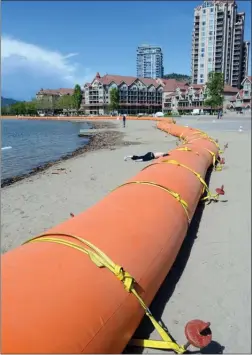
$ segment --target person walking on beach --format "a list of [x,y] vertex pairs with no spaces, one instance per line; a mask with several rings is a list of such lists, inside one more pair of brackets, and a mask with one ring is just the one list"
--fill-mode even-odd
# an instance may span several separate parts
[[123,126],[125,129],[126,125],[126,116],[124,113],[123,118]]
[[168,153],[160,152],[155,152],[157,153],[151,152],[149,152],[144,155],[139,156],[137,155],[133,155],[125,156],[124,159],[126,162],[129,158],[130,159],[137,162],[143,162],[148,161],[162,157],[169,156],[169,154]]

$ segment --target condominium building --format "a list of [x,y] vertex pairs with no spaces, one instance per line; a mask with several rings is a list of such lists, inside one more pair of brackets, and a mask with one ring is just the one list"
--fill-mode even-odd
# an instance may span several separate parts
[[[135,115],[140,113],[145,114],[152,114],[161,111],[165,113],[178,112],[181,114],[190,114],[195,109],[207,112],[212,109],[204,104],[207,95],[206,84],[190,84],[186,82],[180,82],[174,79],[165,79],[161,78],[155,79],[141,78],[116,75],[109,75],[101,76],[98,72],[91,83],[86,83],[83,88],[82,97],[82,103],[79,112],[90,115],[107,115],[111,113],[110,103],[110,89],[117,88],[119,92],[118,113],[132,114]],[[251,112],[252,76],[246,76],[241,83],[243,90],[227,85],[224,86],[224,100],[222,108],[226,111],[236,111]],[[74,91],[73,89],[59,89],[55,90],[47,89],[41,89],[36,96],[38,101],[48,97],[52,103],[61,96],[72,95]],[[39,112],[43,113],[47,111],[63,111],[55,105],[49,105],[41,108]],[[64,111],[68,114],[77,110],[65,109]]]
[[194,9],[194,22],[192,40],[192,64],[191,68],[192,76],[192,82],[196,84],[203,84],[207,82],[209,72],[223,72],[225,83],[234,87],[240,87],[241,83],[247,74],[248,68],[248,64],[249,42],[244,42],[244,33],[245,13],[238,13],[237,6],[235,0],[214,0],[210,1],[206,1],[201,5]]
[[144,112],[153,113],[162,110],[162,104],[163,82],[159,79],[139,78],[127,76],[113,75],[108,75],[101,76],[98,72],[91,83],[87,83],[84,85],[82,110],[87,114],[102,115],[111,113],[110,104],[110,90],[113,88],[117,88],[119,92],[119,105],[118,112],[128,114],[146,113]]
[[137,48],[137,77],[142,78],[150,78],[154,79],[163,77],[163,55],[162,50],[159,46],[147,45],[142,45]]

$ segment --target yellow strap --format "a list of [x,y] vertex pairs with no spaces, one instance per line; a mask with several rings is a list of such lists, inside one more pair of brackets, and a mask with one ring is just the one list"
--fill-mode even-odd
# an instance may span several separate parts
[[184,139],[185,143],[191,143],[191,142],[202,139],[206,139],[215,144],[219,151],[220,149],[220,147],[218,143],[212,138],[205,133],[199,133],[200,135],[200,137],[192,139],[191,141],[190,139],[190,142],[186,139]]
[[209,191],[208,187],[206,183],[199,173],[198,173],[189,167],[175,160],[164,160],[163,162],[183,167],[184,168],[193,173],[199,180],[203,186],[202,195],[206,190],[209,194]]
[[215,153],[206,148],[203,148],[210,153],[213,159],[213,162],[212,163],[214,168],[215,168],[216,158]]
[[219,196],[218,194],[212,194],[209,189],[208,186],[205,181],[201,176],[201,175],[189,167],[175,160],[164,160],[162,161],[157,163],[153,163],[147,166],[142,169],[143,170],[150,167],[150,166],[165,163],[167,163],[175,165],[180,166],[188,170],[194,174],[199,180],[203,186],[202,191],[202,193],[203,195],[206,190],[207,195],[200,200],[202,201],[217,200]]
[[[188,147],[179,147],[181,148],[177,148],[174,150],[183,151],[192,152],[192,149]],[[199,153],[197,152],[194,153],[197,155],[199,155]]]
[[[105,267],[113,273],[123,284],[126,291],[133,294],[136,298],[162,339],[161,341],[138,339],[132,339],[129,344],[147,347],[153,347],[171,350],[181,354],[186,351],[185,347],[177,344],[169,335],[165,328],[159,324],[153,316],[150,310],[146,305],[144,301],[138,293],[135,288],[136,281],[129,273],[124,270],[122,266],[116,264],[104,253],[98,248],[91,243],[84,239],[74,235],[61,233],[57,233],[53,234],[44,234],[31,239],[25,242],[24,244],[32,242],[48,242],[55,243],[70,247],[84,253],[89,256],[91,260],[97,267],[101,268]],[[83,246],[67,240],[59,238],[54,238],[54,236],[61,236],[73,238],[84,244]]]
[[168,188],[160,184],[154,183],[156,182],[146,181],[130,181],[118,186],[118,187],[112,190],[113,191],[121,187],[133,184],[147,185],[157,187],[167,192],[177,200],[181,205],[185,212],[188,222],[189,224],[190,222],[190,220],[188,210],[188,206],[187,202],[182,199],[181,198],[179,194],[180,193],[175,192]]

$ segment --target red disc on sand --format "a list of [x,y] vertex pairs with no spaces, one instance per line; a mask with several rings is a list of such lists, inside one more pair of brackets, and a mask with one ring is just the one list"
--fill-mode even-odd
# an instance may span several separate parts
[[206,347],[212,340],[212,334],[210,328],[210,322],[206,322],[199,320],[193,320],[189,322],[188,322],[185,327],[185,334],[187,339],[189,343],[195,347],[200,348],[200,349]]

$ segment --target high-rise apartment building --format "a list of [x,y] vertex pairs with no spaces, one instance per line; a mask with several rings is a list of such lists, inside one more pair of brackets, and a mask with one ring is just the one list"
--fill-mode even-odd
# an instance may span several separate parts
[[137,48],[137,77],[142,78],[150,78],[154,79],[163,77],[163,55],[162,50],[159,46],[149,45],[142,45]]
[[203,84],[207,82],[209,72],[213,71],[218,72],[223,72],[225,83],[235,87],[240,87],[240,84],[248,73],[249,42],[244,42],[244,33],[245,13],[238,13],[235,0],[213,0],[211,1],[204,1],[203,5],[197,7],[194,11],[194,22],[192,44],[192,65],[191,69],[192,75],[192,83],[197,84]]

